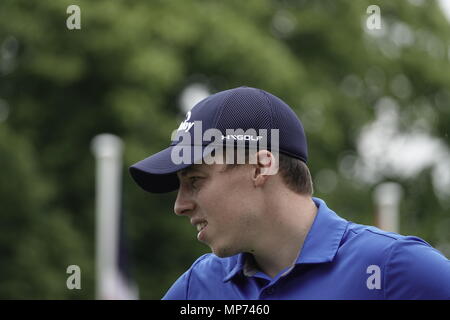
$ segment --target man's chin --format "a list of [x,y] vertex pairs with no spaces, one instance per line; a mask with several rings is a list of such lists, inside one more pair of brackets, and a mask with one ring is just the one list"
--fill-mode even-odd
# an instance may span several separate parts
[[233,256],[239,253],[239,252],[230,248],[218,248],[210,247],[212,251],[213,254],[220,258],[225,258]]

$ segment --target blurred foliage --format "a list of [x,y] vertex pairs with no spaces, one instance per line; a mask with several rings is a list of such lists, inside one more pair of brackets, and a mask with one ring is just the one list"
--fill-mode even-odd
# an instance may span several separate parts
[[[179,109],[179,96],[185,86],[194,82],[204,83],[214,92],[242,85],[259,87],[275,94],[292,106],[303,121],[308,137],[310,158],[309,165],[314,176],[325,169],[335,173],[337,181],[334,189],[328,192],[317,190],[315,195],[327,201],[328,205],[345,218],[364,224],[374,224],[372,192],[375,185],[356,181],[342,174],[338,166],[345,155],[356,155],[357,138],[363,126],[375,118],[374,104],[383,96],[393,96],[406,116],[411,105],[426,100],[432,107],[431,133],[449,145],[450,99],[449,26],[435,2],[427,1],[420,6],[413,5],[421,1],[365,1],[303,0],[193,1],[155,0],[149,1],[1,0],[0,5],[0,283],[0,298],[94,299],[94,191],[94,159],[90,150],[90,141],[96,134],[108,132],[120,135],[125,141],[125,167],[169,145],[171,133],[183,116]],[[209,250],[196,242],[192,226],[172,213],[176,194],[158,195],[146,194],[135,186],[124,167],[124,202],[133,263],[133,273],[143,299],[159,299],[178,276],[187,269],[198,255]],[[435,246],[439,242],[450,242],[449,232],[442,224],[449,226],[449,203],[435,198],[429,170],[424,170],[419,176],[406,179],[387,175],[382,180],[400,182],[404,188],[401,233],[419,235]],[[367,6],[379,4],[384,23],[408,25],[417,35],[413,45],[391,37],[392,33],[370,36],[365,28]],[[82,291],[66,289],[66,267],[71,264],[80,265],[82,272]],[[81,30],[68,30],[66,7],[75,3],[81,7]],[[411,90],[407,95],[393,89],[392,80],[400,74],[408,78]],[[403,119],[406,130],[420,114],[415,117]]]

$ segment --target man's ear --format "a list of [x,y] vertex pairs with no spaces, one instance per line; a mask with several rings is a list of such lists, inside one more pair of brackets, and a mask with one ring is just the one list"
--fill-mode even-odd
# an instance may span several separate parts
[[253,178],[254,180],[255,186],[259,186],[263,185],[270,175],[275,175],[278,171],[278,157],[275,157],[274,154],[267,150],[261,150],[256,153],[256,158],[257,160],[255,165],[255,169]]
[[261,169],[261,174],[264,175],[274,175],[278,173],[279,165],[279,156],[275,155],[271,152],[267,150],[262,150],[257,153],[257,162]]

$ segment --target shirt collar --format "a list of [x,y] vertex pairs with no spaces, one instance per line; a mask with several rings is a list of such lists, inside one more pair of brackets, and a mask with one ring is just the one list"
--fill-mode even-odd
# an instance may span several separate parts
[[[312,199],[318,208],[317,214],[311,227],[305,239],[305,241],[295,264],[324,263],[332,261],[336,254],[343,236],[349,222],[338,216],[335,212],[328,208],[325,202],[321,199],[313,197]],[[229,280],[241,272],[248,274],[246,263],[249,253],[242,253],[235,256],[232,260],[229,271],[224,278],[223,281]]]
[[318,198],[312,198],[318,209],[318,211],[314,221],[308,233],[298,258],[296,264],[309,263],[323,263],[332,261],[336,254],[343,236],[348,225],[348,221],[338,216],[335,212],[328,208],[325,202]]

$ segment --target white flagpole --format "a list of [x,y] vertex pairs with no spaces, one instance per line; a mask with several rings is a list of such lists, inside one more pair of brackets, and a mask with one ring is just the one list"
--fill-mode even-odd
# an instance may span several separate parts
[[119,222],[121,203],[121,177],[123,144],[120,138],[111,134],[100,134],[93,138],[91,146],[94,155],[96,159],[96,299],[116,299],[116,281],[118,274],[117,260],[118,249]]
[[402,195],[402,190],[401,186],[397,183],[391,182],[385,182],[387,183],[382,183],[375,188],[374,194],[374,198],[376,207],[377,217],[377,226],[381,229],[387,231],[398,233],[399,231],[399,208]]

